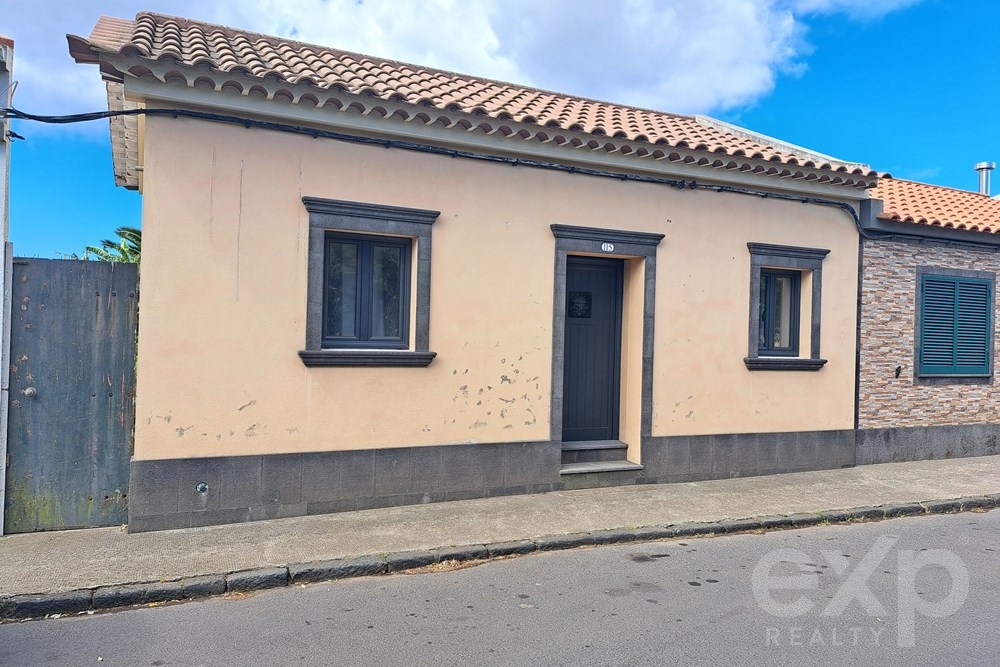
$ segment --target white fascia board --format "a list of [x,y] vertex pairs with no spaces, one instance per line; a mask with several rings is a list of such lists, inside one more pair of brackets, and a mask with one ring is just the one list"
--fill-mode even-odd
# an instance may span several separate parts
[[[473,151],[659,177],[695,180],[705,184],[719,184],[833,199],[854,204],[868,197],[867,190],[859,187],[831,185],[802,180],[684,164],[647,157],[640,158],[593,149],[554,145],[495,134],[463,130],[391,118],[391,111],[397,104],[379,99],[378,106],[391,110],[388,118],[295,104],[288,102],[162,82],[149,77],[137,78],[125,76],[126,97],[154,109],[158,103],[184,108],[196,107],[216,113],[253,116],[264,120],[268,119],[372,137],[425,143],[462,150]],[[629,143],[607,137],[596,137],[602,143]],[[669,148],[670,152],[688,153],[702,157],[705,153]],[[438,117],[452,115],[437,109],[427,110]],[[765,163],[771,166],[802,169],[796,166]],[[397,105],[412,114],[413,108],[408,105]],[[588,141],[595,139],[593,135],[579,134]],[[575,134],[559,131],[564,135]],[[741,159],[721,156],[725,159]]]

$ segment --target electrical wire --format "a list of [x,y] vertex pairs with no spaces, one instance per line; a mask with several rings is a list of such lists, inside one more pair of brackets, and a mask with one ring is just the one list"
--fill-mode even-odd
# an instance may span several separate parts
[[129,116],[163,116],[175,118],[188,118],[296,134],[347,142],[428,153],[438,155],[565,172],[626,181],[663,185],[679,189],[699,189],[771,199],[814,204],[838,208],[846,212],[852,219],[860,236],[867,239],[891,239],[900,236],[891,232],[865,229],[855,208],[845,202],[818,197],[773,192],[719,184],[706,184],[693,180],[675,179],[623,172],[618,172],[564,164],[454,149],[430,144],[362,136],[304,126],[188,109],[163,109],[153,108],[113,110],[54,116],[30,114],[11,107],[0,109],[0,117],[51,124],[69,124]]

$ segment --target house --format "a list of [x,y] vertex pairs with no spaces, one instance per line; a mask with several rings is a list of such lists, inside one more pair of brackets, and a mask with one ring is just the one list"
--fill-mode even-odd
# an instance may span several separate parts
[[102,17],[88,38],[69,36],[70,53],[81,64],[96,64],[108,86],[116,182],[143,192],[143,258],[139,326],[135,438],[129,496],[130,530],[141,531],[443,500],[604,485],[697,480],[854,465],[859,213],[878,174],[705,117],[676,115],[549,92],[153,13],[139,13],[134,20]]
[[1000,270],[1000,200],[981,194],[882,176],[863,208],[863,275],[861,299],[857,464],[995,454],[1000,453],[1000,395],[994,384],[994,357],[996,346],[996,277]]

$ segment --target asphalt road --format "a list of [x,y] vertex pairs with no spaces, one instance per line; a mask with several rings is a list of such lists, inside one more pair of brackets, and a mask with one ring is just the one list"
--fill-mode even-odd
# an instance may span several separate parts
[[0,625],[0,666],[82,665],[674,665],[866,665],[994,665],[1000,654],[1000,510],[994,512],[907,518],[867,524],[816,527],[803,530],[613,546],[532,555],[456,570],[339,581],[151,608]]

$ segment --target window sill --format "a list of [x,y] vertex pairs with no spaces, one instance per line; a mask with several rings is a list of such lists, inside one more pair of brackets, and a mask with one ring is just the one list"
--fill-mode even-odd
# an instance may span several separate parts
[[827,363],[826,359],[781,358],[779,357],[758,357],[754,358],[748,357],[743,360],[748,369],[752,371],[764,370],[783,371],[818,371]]
[[918,375],[914,377],[914,385],[989,385],[993,384],[993,378],[991,375],[987,376],[935,375]]
[[427,367],[436,356],[436,352],[426,352],[379,350],[341,350],[325,349],[323,350],[300,350],[298,353],[304,365],[308,367],[324,367],[328,366],[357,367]]

